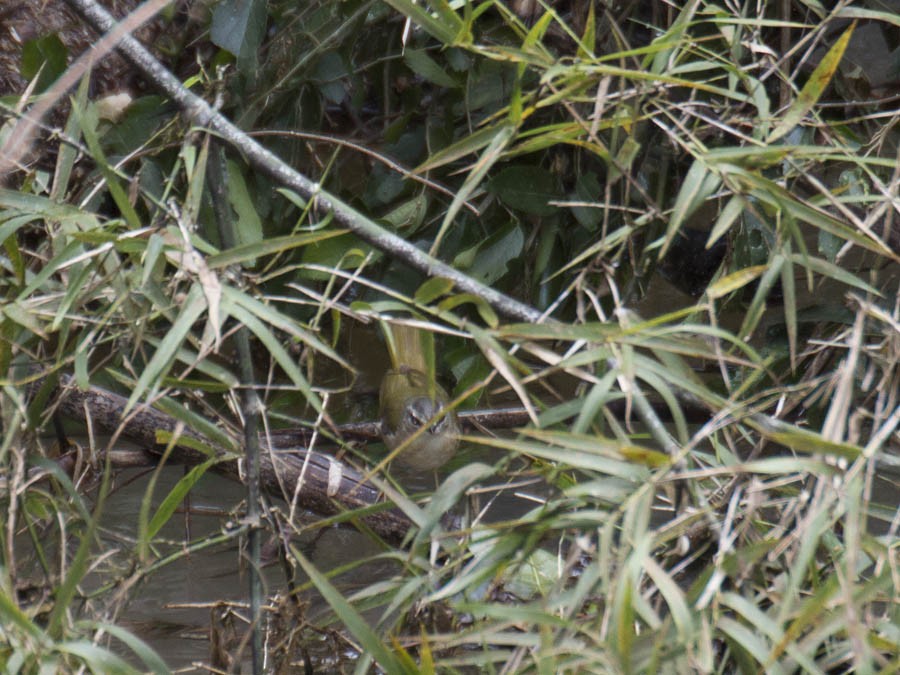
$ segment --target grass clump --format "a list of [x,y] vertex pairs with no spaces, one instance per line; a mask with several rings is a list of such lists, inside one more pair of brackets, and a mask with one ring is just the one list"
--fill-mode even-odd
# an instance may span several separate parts
[[[378,551],[322,569],[309,542],[322,523],[301,518],[291,501],[264,501],[260,524],[281,543],[286,589],[269,624],[284,665],[317,656],[327,630],[336,647],[321,659],[335,667],[403,671],[888,672],[897,667],[897,474],[900,414],[897,174],[896,76],[874,68],[897,42],[896,17],[878,6],[667,4],[427,4],[390,0],[385,3],[253,3],[244,23],[223,5],[198,21],[197,72],[186,83],[311,182],[309,194],[181,118],[156,95],[139,96],[117,121],[104,118],[86,83],[75,94],[52,172],[35,163],[1,193],[4,412],[3,660],[10,669],[113,667],[105,636],[122,639],[146,668],[160,667],[151,652],[113,623],[129,594],[87,596],[82,580],[95,570],[118,584],[147,578],[173,550],[157,533],[216,457],[183,479],[158,509],[148,494],[128,572],[95,554],[112,467],[93,466],[96,489],[89,503],[29,435],[47,411],[26,385],[70,371],[79,385],[100,384],[126,393],[131,410],[150,402],[239,455],[248,384],[261,398],[263,432],[304,422],[330,434],[330,424],[373,414],[359,391],[379,376],[369,324],[401,314],[436,334],[435,367],[460,408],[519,406],[526,421],[513,433],[471,432],[425,501],[386,481],[383,489],[415,525],[401,548],[362,534]],[[44,608],[22,594],[20,571],[31,556],[40,571]],[[248,383],[235,360],[238,325],[246,330],[254,379]],[[422,274],[425,251],[461,274]],[[374,467],[371,449],[346,448],[347,461]],[[348,580],[372,565],[384,573],[359,589]],[[9,102],[7,130],[18,120]]]

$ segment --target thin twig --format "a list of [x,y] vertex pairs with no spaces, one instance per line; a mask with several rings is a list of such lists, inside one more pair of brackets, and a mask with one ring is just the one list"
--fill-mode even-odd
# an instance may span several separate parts
[[[405,178],[418,182],[449,197],[453,197],[455,193],[449,188],[438,182],[419,175],[410,170],[383,153],[379,153],[364,145],[330,134],[313,133],[293,130],[266,130],[252,132],[251,135],[256,138],[267,136],[285,136],[332,144],[346,147],[371,157],[400,174]],[[462,205],[476,216],[481,216],[480,210],[469,201],[464,201]]]

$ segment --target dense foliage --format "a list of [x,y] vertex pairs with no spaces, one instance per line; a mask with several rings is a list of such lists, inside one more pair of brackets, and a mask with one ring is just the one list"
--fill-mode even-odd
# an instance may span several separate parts
[[[896,2],[668,3],[365,1],[299,3],[225,0],[211,9],[182,2],[156,19],[170,38],[153,46],[187,86],[328,193],[465,274],[542,311],[541,323],[506,317],[481,297],[412,267],[398,254],[352,232],[314,197],[289,190],[183,119],[147,78],[123,110],[85,79],[49,119],[60,121],[0,190],[2,431],[1,661],[9,671],[35,672],[41,667],[127,668],[104,642],[113,635],[149,668],[165,669],[153,651],[113,622],[133,585],[151,576],[171,553],[243,535],[241,527],[174,547],[156,535],[211,462],[185,476],[158,507],[150,480],[133,548],[100,557],[103,505],[114,477],[110,466],[95,466],[88,500],[32,432],[49,424],[45,399],[27,388],[71,371],[80,385],[100,384],[159,406],[200,431],[211,418],[240,439],[235,325],[253,336],[253,369],[269,427],[374,415],[366,396],[384,364],[371,327],[384,317],[413,315],[437,336],[436,369],[461,408],[520,405],[532,421],[517,433],[469,435],[434,492],[418,502],[399,491],[395,500],[419,527],[403,546],[322,570],[290,540],[320,528],[274,503],[264,520],[284,544],[287,597],[324,599],[330,610],[308,613],[303,603],[272,602],[267,620],[276,670],[321,652],[321,631],[333,628],[341,641],[326,667],[408,673],[470,667],[507,672],[882,672],[900,666],[897,481],[900,443],[900,129],[898,123],[900,16]],[[67,41],[45,37],[22,46],[22,78],[36,85],[2,98],[0,144],[18,134],[23,109],[65,68]],[[384,562],[382,579],[358,589],[344,584],[354,568]],[[374,467],[375,448],[348,448],[348,461]],[[464,518],[458,531],[442,529],[439,516],[454,509]],[[238,241],[224,244],[219,229],[224,205]],[[490,510],[494,500],[516,502],[502,517]],[[100,591],[86,591],[92,571],[105,580]]]

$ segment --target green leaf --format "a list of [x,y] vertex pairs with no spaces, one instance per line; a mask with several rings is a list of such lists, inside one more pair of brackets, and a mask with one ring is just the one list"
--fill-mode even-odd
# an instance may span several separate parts
[[694,623],[693,614],[682,591],[672,578],[656,561],[652,556],[647,556],[643,562],[643,569],[654,583],[664,598],[677,628],[679,644],[690,644],[694,631],[693,625]]
[[317,569],[301,552],[292,547],[292,551],[296,559],[313,584],[341,621],[343,625],[360,644],[363,650],[376,661],[384,672],[401,674],[410,672],[396,655],[388,649],[366,620]]
[[56,643],[56,650],[63,654],[70,654],[84,661],[91,671],[97,673],[103,673],[107,675],[138,675],[138,671],[127,663],[119,656],[104,648],[94,644],[88,640],[75,640]]
[[453,575],[447,583],[429,596],[426,601],[430,603],[452,597],[469,589],[476,589],[486,580],[496,578],[520,551],[526,535],[514,531],[499,533],[488,530],[480,530],[475,533],[469,546],[473,556],[460,571]]
[[332,348],[304,326],[276,308],[230,286],[222,287],[223,299],[227,298],[234,306],[248,311],[262,321],[277,329],[285,332],[305,344],[312,349],[326,356],[347,369],[352,369],[346,360]]
[[29,194],[23,191],[18,191],[0,187],[0,206],[13,211],[17,211],[21,214],[38,215],[49,219],[56,220],[66,223],[71,222],[86,222],[95,223],[99,222],[96,215],[84,212],[77,207],[52,201],[46,197]]
[[[260,257],[286,252],[296,248],[313,246],[347,234],[347,230],[324,229],[311,232],[304,232],[281,237],[272,237],[238,245],[233,248],[208,257],[206,263],[210,270],[223,268],[232,265],[248,263]],[[346,240],[332,245],[346,248]]]
[[252,62],[258,49],[265,31],[266,4],[264,0],[223,0],[214,7],[210,29],[210,38],[215,45],[231,53],[241,61],[248,59]]
[[7,319],[19,325],[35,335],[39,336],[43,339],[47,339],[44,327],[38,320],[38,316],[32,311],[25,307],[20,303],[15,301],[3,304],[2,309],[2,315]]
[[38,220],[42,217],[37,214],[27,214],[18,216],[10,217],[0,224],[0,243],[6,243],[9,238],[21,228],[34,221]]
[[585,23],[585,27],[578,49],[578,58],[592,60],[596,49],[596,34],[597,24],[595,16],[595,3],[591,2],[588,8],[588,14]]
[[66,69],[68,51],[56,32],[41,37],[26,41],[22,48],[20,75],[26,80],[31,80],[39,74],[39,78],[35,88],[35,93],[41,93],[51,86]]
[[451,311],[461,305],[469,303],[474,304],[479,315],[487,326],[493,328],[499,326],[499,319],[496,313],[493,309],[482,297],[467,293],[463,293],[453,295],[440,302],[438,309],[442,312],[446,312]]
[[632,173],[632,166],[642,147],[640,142],[632,135],[628,135],[616,155],[616,162],[611,164],[609,171],[608,185],[611,185],[617,182],[623,175]]
[[373,262],[380,260],[383,254],[350,232],[337,237],[320,241],[304,247],[301,258],[303,263],[302,270],[302,277],[318,281],[327,281],[335,276],[331,270],[354,269],[358,267],[365,261],[369,259]]
[[195,323],[208,307],[199,284],[193,284],[182,305],[179,315],[143,370],[126,405],[125,412],[130,411],[141,397],[152,387],[154,391],[174,359],[175,355]]
[[593,206],[574,206],[570,208],[577,221],[589,231],[594,232],[603,219],[604,211],[599,200],[603,197],[603,190],[595,172],[586,172],[577,178],[574,193],[570,195],[570,200],[595,205]]
[[706,293],[710,299],[718,299],[744,287],[748,284],[753,282],[765,273],[769,265],[758,265],[740,269],[721,278],[707,288]]
[[797,253],[789,256],[790,262],[812,270],[823,276],[831,278],[845,284],[859,289],[878,297],[883,296],[877,289],[861,280],[857,276],[846,270],[823,259]]
[[723,236],[731,229],[734,223],[744,210],[745,206],[745,199],[740,195],[734,195],[728,201],[725,206],[721,211],[710,233],[707,241],[706,248],[709,249]]
[[417,304],[426,305],[430,304],[436,300],[450,293],[454,286],[454,281],[441,277],[432,277],[424,282],[415,292],[414,299]]
[[161,657],[145,642],[127,630],[118,625],[107,623],[98,623],[86,622],[96,629],[100,629],[116,638],[126,645],[143,663],[151,672],[160,675],[164,675],[171,672]]
[[856,25],[855,20],[831,48],[816,67],[797,97],[782,119],[769,136],[765,143],[770,144],[786,135],[809,113],[818,101],[830,83],[843,57]]
[[385,215],[381,219],[391,225],[395,230],[408,229],[406,236],[415,232],[421,225],[427,212],[428,206],[428,201],[427,197],[423,192],[404,202]]
[[323,54],[316,65],[315,72],[315,78],[322,94],[331,104],[340,105],[348,96],[348,91],[346,80],[352,74],[352,70],[341,53],[334,51],[330,51]]
[[488,191],[498,196],[509,208],[527,213],[546,216],[554,213],[558,207],[549,205],[549,201],[559,199],[556,180],[553,175],[539,166],[522,165],[506,168],[490,181],[487,187]]
[[252,244],[261,241],[263,237],[262,224],[239,164],[230,159],[227,163],[228,189],[228,200],[237,215],[235,227],[239,244]]
[[502,153],[515,134],[515,126],[507,125],[499,128],[487,147],[471,170],[462,186],[456,193],[445,215],[438,233],[435,237],[430,251],[430,255],[437,255],[437,251],[444,236],[451,225],[458,212],[473,193],[481,184],[490,169],[499,159]]
[[187,146],[182,148],[180,155],[184,162],[186,176],[188,183],[188,192],[185,198],[183,209],[183,217],[188,222],[197,222],[200,217],[200,211],[206,186],[206,178],[209,159],[209,137],[207,136],[203,141],[198,157],[194,146]]
[[425,79],[441,87],[450,89],[459,88],[461,85],[456,79],[448,74],[425,50],[419,49],[407,49],[404,55],[404,59],[411,70]]
[[207,471],[211,467],[219,461],[216,457],[194,467],[175,484],[159,506],[147,526],[145,537],[149,542],[169,520],[194,486]]
[[766,300],[780,274],[785,261],[784,256],[780,254],[776,254],[771,257],[770,263],[762,275],[751,303],[745,312],[744,319],[738,333],[739,337],[746,339],[752,334],[766,309]]
[[797,350],[797,298],[795,288],[794,266],[789,256],[785,261],[781,271],[781,284],[783,296],[783,311],[788,339],[790,366],[792,373],[796,371],[798,355]]
[[[529,554],[522,562],[503,574],[501,580],[504,590],[512,594],[518,599],[525,601],[546,597],[560,580],[560,572],[562,564],[558,554],[539,548]],[[524,610],[525,605],[521,604],[509,609],[514,610]],[[560,618],[560,627],[565,626],[565,621]]]
[[495,473],[495,468],[478,462],[464,466],[443,479],[440,486],[432,496],[424,512],[424,520],[419,525],[419,529],[413,542],[414,549],[428,540],[436,527],[440,525],[442,519],[458,502],[468,488],[474,484],[487,478]]
[[98,135],[98,120],[96,114],[96,107],[92,105],[85,110],[73,107],[73,112],[77,118],[85,141],[90,151],[91,156],[98,166],[105,180],[109,193],[119,210],[131,229],[136,230],[140,229],[142,224],[140,218],[134,208],[115,170],[108,162],[102,149]]
[[[234,301],[243,295],[233,291],[223,295],[223,307],[226,296],[231,305],[228,312],[244,325],[256,336],[285,373],[304,396],[306,400],[318,413],[322,411],[322,402],[314,391],[293,357],[284,348],[281,343],[261,320],[249,309],[258,307],[257,303],[247,303],[239,304]],[[334,352],[323,344],[323,351]],[[311,336],[305,336],[308,341]],[[319,344],[318,340],[314,341]]]
[[[471,134],[433,154],[424,162],[415,169],[413,173],[420,174],[425,173],[439,167],[456,161],[492,144],[496,147],[504,147],[512,139],[515,129],[505,122],[483,128]],[[495,153],[488,153],[489,158]]]
[[650,474],[646,467],[626,459],[620,449],[625,445],[618,441],[585,434],[553,433],[534,429],[520,430],[536,440],[530,441],[501,438],[478,438],[480,445],[497,448],[526,457],[535,457],[557,463],[563,467],[568,467],[628,480],[636,484],[646,481]]
[[[162,96],[148,95],[136,99],[130,103],[114,126],[104,129],[104,145],[111,154],[124,155],[132,153],[145,146],[147,139],[163,125],[170,122],[172,112],[171,103]],[[159,166],[151,159],[145,159],[140,162],[141,166],[140,185],[148,197],[160,198],[163,194],[162,176],[158,174]]]
[[862,448],[854,444],[829,441],[820,434],[812,430],[804,429],[770,418],[759,420],[754,424],[764,436],[769,439],[798,451],[842,457],[852,461],[858,458],[862,453]]
[[686,176],[679,191],[667,228],[664,242],[659,254],[660,259],[664,256],[680,228],[687,220],[718,188],[721,183],[721,177],[711,172],[705,162],[698,159],[693,163]]
[[469,275],[489,285],[506,274],[508,270],[507,266],[510,261],[519,259],[522,254],[525,242],[524,234],[521,227],[513,223],[508,223],[487,239],[458,254],[454,261],[454,265],[467,271]]
[[429,9],[423,7],[413,0],[385,0],[386,3],[418,25],[442,43],[451,45],[463,27],[463,22],[454,12],[445,10],[436,16],[432,15]]
[[727,616],[721,616],[717,622],[716,626],[724,635],[732,648],[740,648],[755,660],[756,669],[762,671],[764,663],[767,667],[765,671],[774,675],[783,675],[784,671],[773,664],[768,663],[769,646],[760,633],[753,626],[749,626],[734,620]]
[[20,631],[39,644],[43,643],[47,639],[41,628],[32,621],[27,614],[25,614],[6,592],[5,589],[0,589],[0,618],[2,618],[5,632],[14,629]]
[[882,22],[894,25],[900,28],[900,14],[897,13],[895,8],[891,11],[880,11],[850,5],[852,6],[843,6],[835,9],[834,14],[835,17],[859,19]]

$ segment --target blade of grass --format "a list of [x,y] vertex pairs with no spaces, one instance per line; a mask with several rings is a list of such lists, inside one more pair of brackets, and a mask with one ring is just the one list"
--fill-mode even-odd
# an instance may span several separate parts
[[299,551],[293,549],[294,556],[304,571],[349,632],[357,639],[365,652],[374,659],[385,672],[394,673],[412,673],[405,667],[403,662],[390,650],[373,630],[367,622],[315,566]]

